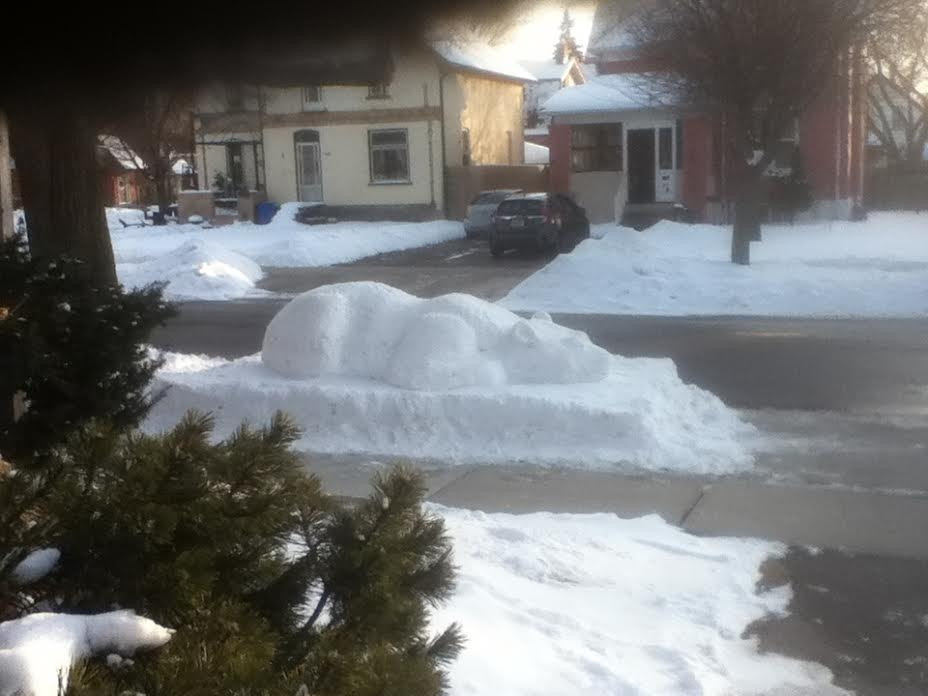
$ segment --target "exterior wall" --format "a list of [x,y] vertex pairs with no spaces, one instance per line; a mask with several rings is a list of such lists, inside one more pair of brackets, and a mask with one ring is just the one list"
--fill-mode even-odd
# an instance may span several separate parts
[[[446,80],[445,101],[445,112],[460,113],[460,128],[469,130],[471,146],[471,165],[518,165],[524,162],[522,106],[523,102],[523,84],[462,73],[457,73],[453,79]],[[447,163],[451,166],[463,164],[462,156],[463,152],[455,142],[460,143],[460,133],[450,132],[446,129],[446,142],[449,142]]]
[[711,194],[710,181],[712,174],[712,120],[706,116],[696,116],[685,119],[683,125],[683,158],[682,181],[682,202],[689,209],[701,214],[705,211],[707,197]]
[[[331,205],[433,205],[439,210],[443,207],[440,129],[437,121],[399,122],[318,126],[321,155],[322,192],[324,203]],[[265,128],[264,139],[268,198],[280,202],[298,200],[294,135],[300,127]],[[394,184],[371,183],[370,176],[368,130],[399,128],[407,130],[410,174],[410,183]]]
[[616,196],[624,184],[625,172],[615,171],[597,171],[595,172],[576,172],[571,175],[570,186],[570,193],[574,198],[586,211],[590,222],[595,223],[614,222],[616,217]]
[[549,131],[550,179],[550,186],[552,191],[560,193],[569,193],[570,187],[571,130],[569,125],[551,123]]

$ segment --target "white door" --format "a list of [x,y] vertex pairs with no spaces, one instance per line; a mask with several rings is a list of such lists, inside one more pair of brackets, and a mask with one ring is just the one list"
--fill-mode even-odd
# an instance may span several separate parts
[[300,201],[311,202],[319,202],[323,201],[322,190],[320,146],[319,142],[300,142],[296,144],[297,160],[297,182]]
[[676,200],[676,173],[674,167],[674,129],[670,127],[661,127],[656,129],[656,162],[657,174],[655,186],[655,201],[660,202],[672,202]]

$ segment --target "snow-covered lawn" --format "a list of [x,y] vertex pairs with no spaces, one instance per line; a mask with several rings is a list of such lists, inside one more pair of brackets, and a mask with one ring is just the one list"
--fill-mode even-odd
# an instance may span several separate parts
[[438,221],[415,223],[381,222],[342,222],[310,226],[294,221],[293,216],[299,204],[285,204],[268,225],[244,223],[206,229],[194,224],[136,227],[123,227],[120,220],[130,224],[141,222],[141,211],[108,209],[107,216],[120,281],[128,287],[140,286],[158,280],[169,281],[165,295],[172,300],[224,300],[262,294],[254,285],[261,277],[261,267],[313,267],[348,262],[376,254],[435,244],[465,236],[460,222]]
[[845,694],[831,684],[831,673],[823,666],[758,652],[755,639],[742,637],[749,624],[767,615],[784,613],[792,596],[788,586],[759,593],[760,563],[785,550],[777,544],[751,539],[701,538],[690,535],[654,516],[626,521],[612,515],[570,515],[543,513],[528,515],[487,514],[435,506],[434,511],[444,516],[453,543],[455,563],[459,566],[457,589],[448,605],[436,612],[436,628],[458,620],[468,641],[450,671],[452,696],[560,696],[564,695],[683,696],[786,694]]
[[425,301],[378,283],[350,283],[319,288],[297,297],[276,316],[266,331],[263,353],[231,362],[172,356],[158,375],[158,385],[171,387],[151,413],[144,427],[155,431],[170,428],[188,408],[215,413],[218,435],[226,435],[243,420],[266,422],[277,409],[289,413],[305,429],[300,448],[317,453],[349,453],[438,459],[445,462],[522,462],[590,468],[629,467],[715,474],[749,468],[754,460],[745,441],[754,430],[713,395],[681,381],[671,360],[633,359],[614,356],[591,343],[587,335],[555,325],[546,315],[525,320],[498,306],[470,296],[454,294]]
[[581,243],[573,253],[561,256],[514,288],[500,303],[512,310],[614,314],[687,315],[845,316],[850,317],[891,316],[928,316],[928,214],[900,213],[872,213],[867,221],[764,226],[762,243],[752,244],[752,266],[742,267],[730,264],[730,227],[663,222],[643,232],[607,225],[595,226],[593,238]]
[[[785,614],[792,594],[788,586],[761,591],[758,587],[761,563],[784,552],[782,545],[753,539],[703,538],[685,533],[654,515],[628,521],[609,514],[577,515],[542,513],[527,515],[491,514],[429,505],[430,511],[444,518],[453,546],[459,576],[453,597],[432,616],[436,630],[458,621],[467,640],[462,654],[450,667],[451,696],[556,696],[571,695],[676,696],[807,694],[838,696],[845,693],[831,684],[832,674],[823,666],[758,651],[756,639],[744,635],[754,620]],[[57,696],[59,673],[66,679],[71,662],[99,654],[115,670],[136,652],[166,644],[173,632],[127,610],[92,616],[40,613],[0,624],[0,695]]]

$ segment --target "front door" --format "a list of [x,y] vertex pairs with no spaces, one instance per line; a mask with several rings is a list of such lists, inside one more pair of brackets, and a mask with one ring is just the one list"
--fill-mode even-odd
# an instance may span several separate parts
[[299,200],[307,202],[319,202],[323,201],[322,192],[320,146],[319,142],[297,142],[296,146],[297,156],[297,179]]
[[655,129],[629,129],[627,135],[628,159],[628,202],[634,204],[655,202],[655,172],[656,162],[655,139]]

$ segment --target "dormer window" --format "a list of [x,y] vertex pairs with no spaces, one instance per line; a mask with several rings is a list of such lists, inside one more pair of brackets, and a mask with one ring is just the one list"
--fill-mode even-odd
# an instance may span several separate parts
[[322,101],[322,95],[321,88],[317,85],[312,85],[302,87],[302,100],[304,105],[312,106],[317,105]]
[[244,91],[241,85],[228,85],[226,91],[227,105],[230,110],[240,110],[244,108]]
[[381,83],[376,83],[369,86],[368,97],[370,99],[386,99],[390,97],[388,85],[386,83],[380,82]]

